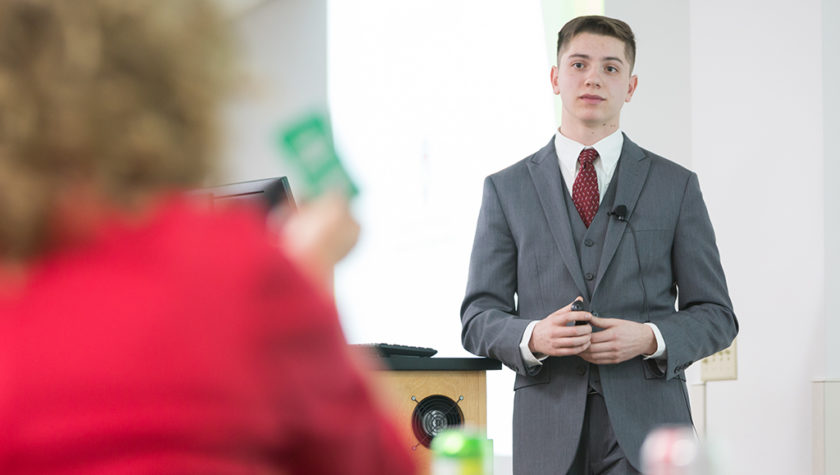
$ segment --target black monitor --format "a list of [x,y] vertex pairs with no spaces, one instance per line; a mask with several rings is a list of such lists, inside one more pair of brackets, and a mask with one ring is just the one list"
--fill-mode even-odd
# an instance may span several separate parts
[[290,211],[295,209],[295,203],[287,177],[275,177],[235,183],[202,189],[196,192],[200,196],[209,198],[213,206],[229,203],[240,202],[247,202],[260,207],[267,213],[276,209],[282,209]]

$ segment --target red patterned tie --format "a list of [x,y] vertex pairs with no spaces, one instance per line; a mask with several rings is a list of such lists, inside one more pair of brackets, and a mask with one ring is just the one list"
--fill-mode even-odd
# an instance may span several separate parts
[[585,149],[580,152],[579,159],[580,167],[579,172],[574,181],[572,197],[576,208],[586,227],[589,227],[597,212],[599,205],[599,192],[596,172],[593,163],[598,156],[598,152],[594,149]]

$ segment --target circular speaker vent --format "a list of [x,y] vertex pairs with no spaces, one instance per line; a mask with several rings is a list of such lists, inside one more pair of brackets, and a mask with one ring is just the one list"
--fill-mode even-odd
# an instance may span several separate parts
[[463,424],[463,414],[457,403],[448,397],[440,395],[433,395],[425,398],[417,404],[412,415],[412,426],[414,434],[420,443],[426,447],[429,447],[432,439],[439,433],[445,429]]

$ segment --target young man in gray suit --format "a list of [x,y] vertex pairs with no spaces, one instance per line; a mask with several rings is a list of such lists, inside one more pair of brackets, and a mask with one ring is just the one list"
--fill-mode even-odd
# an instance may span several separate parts
[[551,68],[552,91],[562,97],[561,127],[545,148],[486,179],[472,254],[466,295],[461,309],[463,346],[473,354],[498,359],[517,372],[514,389],[514,472],[520,474],[633,474],[640,469],[640,447],[647,433],[661,424],[692,424],[683,370],[689,365],[730,345],[738,331],[708,214],[694,173],[633,143],[619,128],[620,108],[632,98],[638,79],[632,73],[635,57],[635,38],[627,23],[605,17],[593,16],[574,18],[559,32],[557,66]]

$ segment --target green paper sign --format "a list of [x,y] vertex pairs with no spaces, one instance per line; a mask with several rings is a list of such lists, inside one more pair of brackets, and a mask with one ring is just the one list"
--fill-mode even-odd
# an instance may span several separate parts
[[297,172],[307,195],[311,197],[316,196],[328,191],[335,190],[343,193],[349,198],[355,197],[359,192],[357,187],[343,166],[335,149],[329,119],[321,114],[312,114],[282,130],[278,135],[279,146],[287,152],[284,157],[284,161]]

